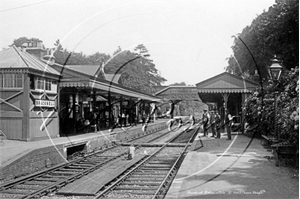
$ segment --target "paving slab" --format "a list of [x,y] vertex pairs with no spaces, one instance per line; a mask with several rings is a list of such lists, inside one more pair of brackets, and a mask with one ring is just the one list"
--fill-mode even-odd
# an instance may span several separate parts
[[176,199],[209,198],[213,199],[234,198],[265,198],[272,199],[299,198],[299,178],[298,171],[291,168],[283,167],[276,167],[271,152],[261,146],[260,139],[251,139],[243,135],[233,135],[232,140],[226,140],[226,136],[224,132],[221,139],[216,139],[208,137],[197,137],[192,146],[192,150],[187,154],[165,198],[168,199]]

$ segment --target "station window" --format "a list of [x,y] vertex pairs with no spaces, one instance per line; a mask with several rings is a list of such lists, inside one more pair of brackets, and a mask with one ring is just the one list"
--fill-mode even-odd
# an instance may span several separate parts
[[45,85],[44,81],[45,81],[43,78],[37,77],[36,82],[36,89],[39,90],[45,90]]
[[0,74],[0,88],[22,88],[23,86],[23,75],[21,74]]
[[50,91],[51,91],[51,87],[52,81],[48,79],[45,79],[45,90]]
[[56,92],[57,86],[57,85],[56,81],[45,78],[40,77],[36,77],[35,85],[36,85],[35,89],[38,90],[43,90],[52,92]]
[[23,87],[23,75],[21,74],[15,74],[15,79],[14,77],[15,84],[14,82],[15,86],[15,87],[19,88]]

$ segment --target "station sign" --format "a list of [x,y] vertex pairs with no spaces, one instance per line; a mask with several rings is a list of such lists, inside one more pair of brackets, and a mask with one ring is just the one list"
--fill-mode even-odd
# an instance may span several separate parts
[[35,100],[35,106],[38,107],[55,107],[55,101],[47,100]]

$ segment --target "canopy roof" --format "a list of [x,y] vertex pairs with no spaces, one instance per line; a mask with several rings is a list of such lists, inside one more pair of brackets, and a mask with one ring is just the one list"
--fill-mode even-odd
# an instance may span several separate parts
[[158,97],[157,97],[147,94],[139,92],[104,79],[99,77],[95,77],[94,75],[91,75],[87,72],[80,72],[80,71],[77,66],[77,70],[74,70],[73,67],[64,67],[58,64],[56,64],[51,66],[57,70],[57,71],[61,71],[63,77],[60,82],[60,87],[74,87],[84,89],[94,89],[97,91],[104,91],[101,93],[105,94],[104,93],[108,94],[108,93],[121,95],[150,101],[159,101],[162,99]]

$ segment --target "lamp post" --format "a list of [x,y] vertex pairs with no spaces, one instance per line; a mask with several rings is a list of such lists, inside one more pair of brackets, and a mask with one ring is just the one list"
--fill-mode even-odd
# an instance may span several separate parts
[[[273,62],[271,66],[269,68],[269,72],[272,79],[274,83],[277,83],[279,80],[281,76],[282,70],[283,69],[278,60],[276,57],[271,61]],[[278,107],[277,102],[277,93],[275,90],[274,94],[275,94],[274,98],[275,102],[274,100],[275,105],[274,109],[275,115],[275,135],[277,135],[279,142],[280,134],[279,132],[278,134],[277,123],[277,111]],[[276,84],[275,87],[277,86]]]

